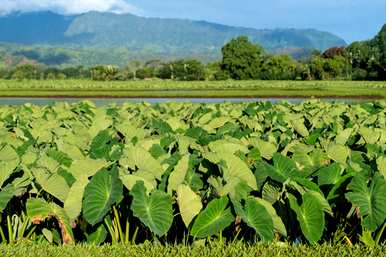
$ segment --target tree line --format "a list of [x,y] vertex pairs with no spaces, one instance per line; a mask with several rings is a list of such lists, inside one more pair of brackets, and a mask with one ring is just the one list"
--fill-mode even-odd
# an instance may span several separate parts
[[273,55],[268,53],[260,46],[251,42],[248,37],[242,36],[231,40],[221,49],[222,55],[221,61],[206,64],[194,59],[185,59],[166,62],[159,60],[153,60],[143,63],[136,61],[132,61],[125,67],[119,67],[111,65],[101,65],[93,67],[85,67],[81,66],[61,68],[57,67],[47,67],[32,63],[23,64],[11,69],[0,69],[0,79],[42,79],[46,80],[57,79],[90,79],[102,81],[115,81],[154,79],[163,79],[187,81],[200,80],[225,80],[229,79],[242,80],[250,80],[254,79],[271,80],[386,80],[386,23],[374,39],[360,42],[355,42],[347,47],[333,47],[322,53],[315,51],[308,59],[296,60],[288,55]]

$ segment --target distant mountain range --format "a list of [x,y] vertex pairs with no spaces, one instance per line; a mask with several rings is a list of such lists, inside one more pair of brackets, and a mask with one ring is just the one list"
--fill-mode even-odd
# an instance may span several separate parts
[[[196,21],[177,19],[146,18],[128,14],[121,14],[94,12],[90,12],[78,15],[66,16],[51,12],[33,12],[29,13],[14,13],[4,16],[0,16],[0,43],[12,49],[13,53],[20,54],[27,50],[31,55],[31,51],[48,51],[53,48],[60,48],[68,54],[78,54],[77,62],[82,62],[79,56],[83,56],[80,52],[89,51],[95,55],[109,52],[123,58],[122,53],[127,58],[136,58],[142,60],[156,58],[163,58],[167,59],[191,57],[207,60],[212,60],[220,57],[220,50],[223,45],[232,38],[242,35],[248,35],[253,42],[261,44],[267,50],[274,53],[288,53],[293,54],[306,52],[311,49],[324,50],[330,47],[347,45],[344,40],[333,34],[312,29],[287,29],[261,30],[249,28],[227,26],[203,21]],[[95,61],[98,62],[99,58],[94,56]],[[117,60],[115,64],[120,64],[121,60]],[[38,52],[34,55],[42,54]],[[103,63],[103,58],[99,59]]]

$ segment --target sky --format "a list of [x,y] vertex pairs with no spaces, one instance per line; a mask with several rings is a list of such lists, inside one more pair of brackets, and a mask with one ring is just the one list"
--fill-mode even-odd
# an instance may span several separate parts
[[147,17],[182,18],[196,20],[204,20],[228,25],[250,27],[260,29],[269,28],[313,28],[333,33],[345,39],[348,43],[359,40],[371,39],[386,22],[386,0],[0,0],[0,13],[8,13],[14,11],[27,11],[50,10],[66,14],[82,13],[93,10],[98,11],[110,11],[118,13],[131,13]]

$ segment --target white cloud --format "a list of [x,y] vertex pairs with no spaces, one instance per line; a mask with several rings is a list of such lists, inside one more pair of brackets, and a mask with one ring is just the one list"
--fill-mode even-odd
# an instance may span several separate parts
[[21,12],[31,11],[48,10],[57,11],[61,13],[69,14],[82,13],[90,11],[97,11],[106,12],[106,11],[118,13],[138,13],[139,9],[123,0],[0,0],[0,13],[7,13],[15,11],[23,11]]

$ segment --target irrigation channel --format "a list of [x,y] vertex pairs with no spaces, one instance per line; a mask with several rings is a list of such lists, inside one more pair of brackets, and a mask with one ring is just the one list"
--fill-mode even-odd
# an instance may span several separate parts
[[91,98],[53,97],[0,97],[0,105],[22,105],[26,103],[41,105],[50,105],[56,102],[63,102],[74,103],[84,101],[86,100],[94,102],[98,106],[102,106],[112,104],[122,104],[126,102],[131,102],[138,103],[147,102],[153,104],[159,103],[174,102],[208,103],[216,103],[231,102],[235,103],[242,102],[252,102],[267,101],[275,103],[283,102],[298,103],[305,101],[318,99],[329,102],[344,102],[348,103],[365,102],[369,102],[381,100],[382,99],[362,98],[339,97],[321,98],[297,97],[273,97],[263,98],[265,97],[247,98],[98,98]]

